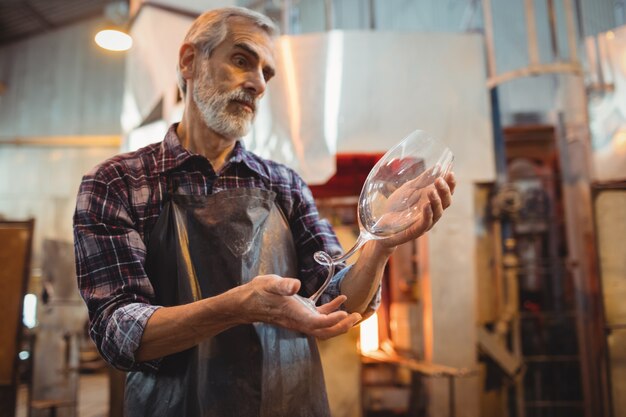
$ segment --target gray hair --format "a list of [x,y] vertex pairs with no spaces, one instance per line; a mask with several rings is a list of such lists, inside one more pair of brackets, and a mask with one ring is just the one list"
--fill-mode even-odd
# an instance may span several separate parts
[[[192,24],[184,39],[184,43],[190,43],[200,50],[204,57],[208,58],[216,47],[227,37],[228,33],[227,20],[231,17],[242,17],[247,19],[260,28],[267,32],[270,36],[274,36],[278,34],[278,29],[271,19],[264,15],[248,9],[240,7],[226,7],[208,11],[199,16]],[[178,63],[176,68],[178,85],[183,96],[186,94],[186,82],[180,72],[180,67]]]

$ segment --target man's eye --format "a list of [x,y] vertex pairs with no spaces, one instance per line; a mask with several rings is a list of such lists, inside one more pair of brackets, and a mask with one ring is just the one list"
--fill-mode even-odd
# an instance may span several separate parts
[[238,56],[234,58],[234,62],[236,66],[241,67],[243,68],[247,66],[248,61],[243,57],[239,56]]

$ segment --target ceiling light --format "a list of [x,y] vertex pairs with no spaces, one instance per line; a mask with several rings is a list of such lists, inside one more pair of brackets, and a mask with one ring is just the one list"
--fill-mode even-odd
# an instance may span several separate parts
[[107,30],[102,30],[96,34],[95,39],[96,44],[105,49],[113,51],[125,51],[131,48],[133,41],[131,36],[119,30],[109,29],[105,29]]

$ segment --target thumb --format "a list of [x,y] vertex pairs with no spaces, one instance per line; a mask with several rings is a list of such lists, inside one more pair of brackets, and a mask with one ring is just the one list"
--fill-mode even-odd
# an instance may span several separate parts
[[290,296],[296,294],[299,289],[301,284],[299,280],[291,278],[278,278],[273,280],[271,284],[267,287],[268,292],[278,295],[286,296]]

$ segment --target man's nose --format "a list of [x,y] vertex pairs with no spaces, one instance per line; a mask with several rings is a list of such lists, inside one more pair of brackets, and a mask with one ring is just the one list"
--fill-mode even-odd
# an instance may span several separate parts
[[259,71],[249,72],[243,86],[245,90],[256,97],[259,97],[263,95],[265,91],[267,84],[263,73],[260,69]]

